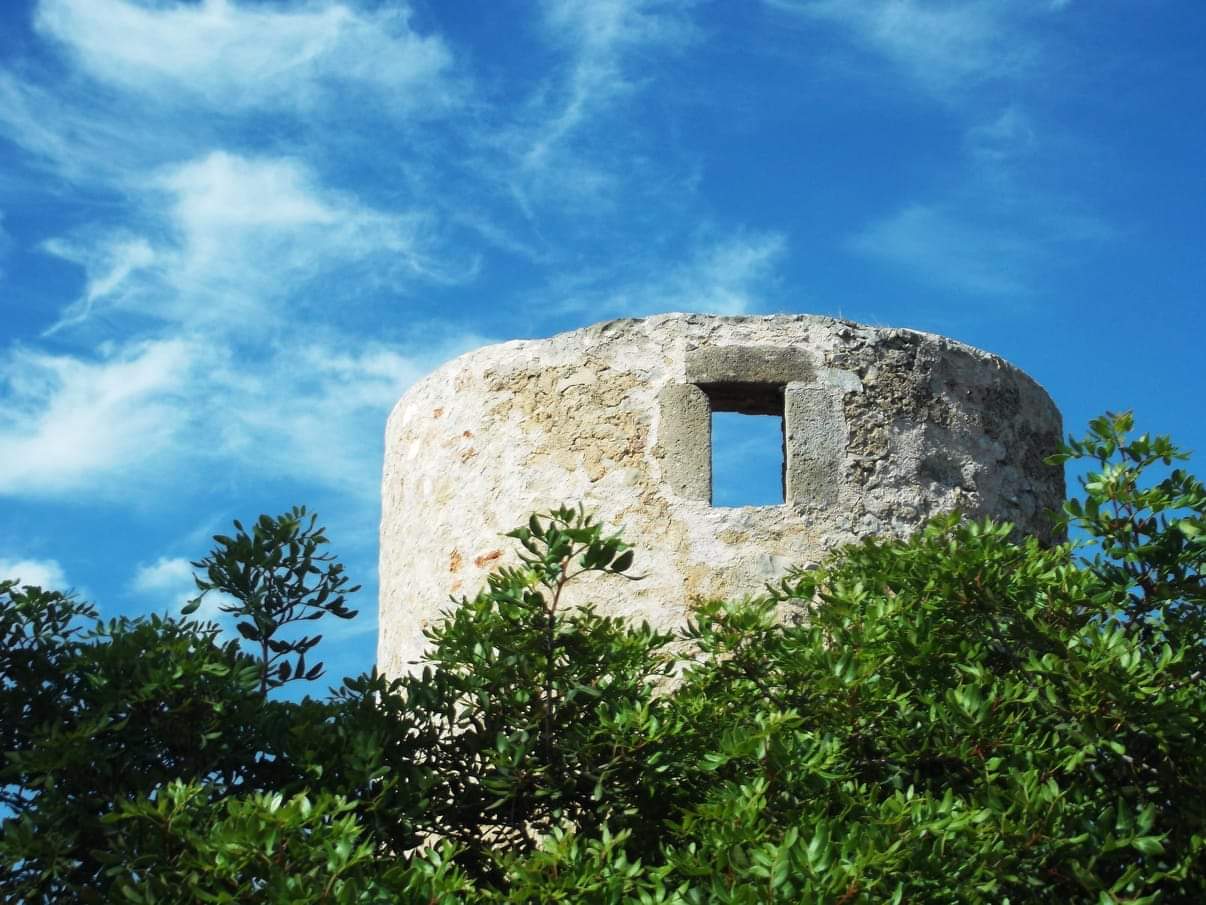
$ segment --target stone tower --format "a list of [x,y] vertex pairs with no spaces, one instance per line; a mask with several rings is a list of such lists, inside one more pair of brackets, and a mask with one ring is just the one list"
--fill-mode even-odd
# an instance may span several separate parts
[[[864,326],[817,316],[721,317],[678,314],[607,322],[544,340],[507,342],[463,355],[420,381],[400,400],[389,418],[384,462],[378,667],[388,675],[402,674],[423,651],[422,629],[452,605],[450,595],[474,594],[494,566],[513,561],[513,542],[501,536],[535,511],[581,502],[636,547],[641,582],[614,580],[577,587],[578,600],[591,599],[605,613],[635,617],[662,628],[679,627],[693,598],[756,594],[791,565],[817,561],[836,546],[870,535],[908,535],[932,515],[953,509],[1011,520],[1025,531],[1044,534],[1065,493],[1061,469],[1042,462],[1061,438],[1061,416],[1046,392],[1025,374],[993,355],[932,334]],[[720,509],[711,504],[711,412],[717,410],[781,416],[784,505]]]

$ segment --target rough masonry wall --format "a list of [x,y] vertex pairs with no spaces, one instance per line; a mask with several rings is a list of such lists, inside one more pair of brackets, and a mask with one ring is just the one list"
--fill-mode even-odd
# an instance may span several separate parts
[[[457,358],[412,387],[395,408],[388,422],[383,486],[378,665],[388,676],[404,673],[423,651],[422,629],[453,605],[449,597],[477,593],[490,569],[514,559],[512,543],[502,535],[535,511],[580,501],[637,547],[637,571],[648,575],[644,582],[600,581],[578,585],[577,600],[591,599],[604,612],[644,620],[665,629],[681,626],[694,599],[755,594],[793,564],[815,562],[835,547],[872,534],[907,535],[932,515],[955,508],[974,516],[990,514],[1042,535],[1064,495],[1062,470],[1042,463],[1061,437],[1061,417],[1046,393],[1032,379],[995,356],[929,333],[875,328],[812,316],[726,317],[669,315],[611,322],[540,341],[520,341],[488,347]],[[710,411],[776,412],[784,416],[786,505],[715,509],[711,506]]]

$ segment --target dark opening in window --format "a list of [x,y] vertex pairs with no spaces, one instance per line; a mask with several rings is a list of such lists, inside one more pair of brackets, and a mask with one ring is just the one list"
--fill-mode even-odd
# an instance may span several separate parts
[[712,407],[712,506],[717,507],[770,506],[784,504],[784,448],[782,388],[771,385],[728,385],[705,388]]

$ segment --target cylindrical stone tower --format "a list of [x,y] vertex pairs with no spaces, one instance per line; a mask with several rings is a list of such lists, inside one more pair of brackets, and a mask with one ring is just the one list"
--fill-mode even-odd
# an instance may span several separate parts
[[[816,316],[733,317],[666,315],[608,322],[548,339],[492,345],[457,358],[415,385],[394,408],[387,425],[381,533],[378,667],[389,676],[404,673],[423,651],[422,629],[453,605],[449,595],[474,594],[495,566],[514,561],[513,542],[501,536],[536,511],[579,501],[636,546],[636,571],[647,575],[643,581],[583,582],[575,599],[589,599],[606,613],[646,620],[661,629],[681,626],[694,599],[755,594],[794,564],[817,561],[836,546],[870,535],[907,535],[936,513],[953,510],[1011,520],[1025,531],[1045,535],[1064,494],[1062,470],[1043,463],[1061,438],[1061,418],[1049,396],[1033,380],[998,357],[936,335],[872,327]],[[783,505],[720,509],[711,504],[711,415],[714,410],[781,416]]]

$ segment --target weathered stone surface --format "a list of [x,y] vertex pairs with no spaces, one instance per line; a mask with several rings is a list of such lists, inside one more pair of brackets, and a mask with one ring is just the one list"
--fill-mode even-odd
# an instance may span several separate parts
[[791,383],[786,386],[784,402],[786,486],[785,491],[786,504],[801,511],[822,510],[838,503],[846,433],[840,395],[833,392],[832,388],[822,384]]
[[658,396],[661,427],[654,455],[661,463],[664,479],[673,493],[684,499],[710,501],[712,493],[710,454],[711,448],[711,408],[708,397],[698,385],[686,383],[664,385]]
[[[1027,532],[1047,533],[1046,515],[1064,498],[1062,471],[1041,461],[1060,440],[1060,415],[1041,386],[997,357],[938,336],[807,316],[738,317],[668,315],[639,320],[614,321],[540,341],[513,342],[481,349],[449,363],[413,387],[395,407],[387,427],[381,534],[379,667],[390,676],[406,671],[423,649],[422,629],[452,605],[449,596],[475,593],[492,567],[515,560],[511,543],[501,536],[533,511],[580,501],[636,544],[641,582],[584,583],[577,599],[593,599],[603,611],[670,628],[683,624],[692,599],[755,593],[795,563],[817,561],[836,546],[872,534],[905,535],[934,514],[953,509],[1012,520]],[[710,409],[759,411],[774,407],[785,419],[785,505],[719,509],[711,506]]]
[[795,381],[808,381],[812,375],[813,363],[809,350],[798,347],[785,347],[769,345],[734,345],[708,346],[690,350],[686,358],[685,379],[693,384],[765,383],[783,385]]

